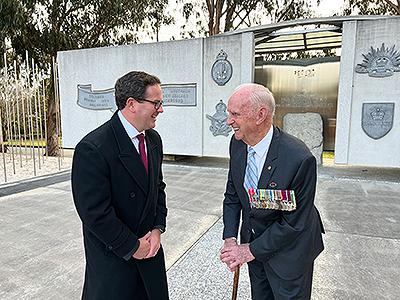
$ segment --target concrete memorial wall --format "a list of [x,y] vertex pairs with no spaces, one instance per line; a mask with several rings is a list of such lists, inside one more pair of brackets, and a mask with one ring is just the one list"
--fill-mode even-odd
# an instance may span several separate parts
[[400,38],[400,18],[390,18],[392,19],[344,22],[343,31],[337,118],[335,153],[335,163],[361,165],[391,167],[400,167]]
[[156,130],[162,135],[164,146],[164,153],[174,155],[211,156],[227,157],[231,130],[226,125],[226,106],[228,97],[236,86],[242,83],[253,81],[254,58],[253,33],[242,33],[237,35],[156,43],[66,51],[58,53],[58,62],[62,131],[63,137],[62,142],[64,148],[74,148],[83,136],[109,119],[116,110],[113,91],[116,79],[131,70],[141,70],[157,76],[161,79],[165,105],[163,114],[158,116]]
[[[226,108],[228,97],[240,83],[254,82],[254,30],[207,38],[113,47],[58,52],[58,63],[63,147],[73,149],[83,136],[109,119],[116,110],[113,91],[116,79],[132,70],[142,70],[161,78],[164,97],[164,113],[158,117],[156,128],[163,138],[165,154],[179,155],[228,157],[228,148],[232,131],[226,124],[227,113]],[[373,166],[400,167],[400,65],[400,17],[394,18],[355,19],[343,20],[343,26],[336,124],[335,151],[335,163]]]
[[230,138],[233,133],[232,129],[226,124],[227,115],[226,108],[228,98],[236,87],[242,83],[248,83],[253,82],[254,66],[254,46],[252,33],[243,33],[245,34],[207,38],[204,41],[204,63],[203,67],[204,73],[204,99],[203,136],[204,140],[203,155],[205,156],[228,157],[229,144]]

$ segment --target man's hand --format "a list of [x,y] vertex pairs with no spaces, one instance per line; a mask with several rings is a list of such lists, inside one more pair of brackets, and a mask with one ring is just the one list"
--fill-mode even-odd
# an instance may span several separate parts
[[237,239],[234,237],[230,237],[232,238],[227,238],[224,240],[224,244],[222,249],[221,252],[225,249],[226,249],[233,246],[237,245]]
[[150,244],[150,248],[149,252],[146,257],[147,258],[153,257],[157,254],[160,247],[161,234],[160,230],[156,229],[153,229],[151,232],[150,236],[148,239],[148,240]]
[[233,244],[226,247],[225,248],[225,243],[223,248],[221,251],[220,258],[222,262],[226,263],[230,270],[233,272],[237,266],[239,266],[243,264],[251,261],[255,259],[255,258],[251,252],[249,246],[248,242],[247,244],[235,245]]
[[[227,250],[228,249],[234,246],[237,246],[237,239],[235,237],[225,238],[223,246],[220,251],[221,254]],[[223,261],[223,262],[227,264],[228,268],[230,263],[233,263],[233,260],[232,262],[227,260]],[[220,256],[220,258],[222,262],[222,258]]]
[[151,232],[148,232],[146,235],[141,238],[139,238],[139,247],[136,251],[132,256],[136,259],[145,259],[148,254],[150,250],[150,244],[149,239],[151,235]]

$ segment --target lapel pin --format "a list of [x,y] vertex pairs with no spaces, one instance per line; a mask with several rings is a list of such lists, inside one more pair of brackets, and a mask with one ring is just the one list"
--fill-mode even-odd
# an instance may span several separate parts
[[273,188],[277,186],[277,183],[273,182],[272,182],[268,185]]
[[272,167],[270,165],[266,168],[269,170],[271,170]]

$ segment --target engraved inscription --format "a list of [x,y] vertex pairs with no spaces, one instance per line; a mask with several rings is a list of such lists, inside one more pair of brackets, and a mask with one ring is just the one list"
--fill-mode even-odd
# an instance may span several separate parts
[[294,75],[298,78],[303,78],[314,77],[316,76],[316,72],[314,68],[309,68],[311,69],[299,69],[294,71]]
[[163,100],[164,106],[196,106],[196,84],[163,84],[161,86],[163,93]]
[[307,92],[303,90],[299,93],[294,95],[283,97],[280,100],[276,105],[276,107],[283,107],[302,108],[309,107],[318,108],[322,107],[327,108],[331,108],[335,107],[335,103],[328,102],[327,97]]
[[101,90],[92,90],[91,84],[86,85],[82,85],[78,84],[77,86],[78,96],[77,103],[80,107],[91,110],[108,110],[115,111],[116,109],[115,99],[114,92],[114,88],[107,89]]

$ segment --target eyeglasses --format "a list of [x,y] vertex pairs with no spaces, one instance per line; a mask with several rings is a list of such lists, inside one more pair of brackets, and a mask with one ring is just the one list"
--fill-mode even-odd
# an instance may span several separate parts
[[148,102],[153,104],[155,109],[157,110],[163,105],[163,101],[161,100],[154,100],[154,101],[146,99],[135,97],[136,98],[132,98],[134,99],[140,103],[143,102]]

